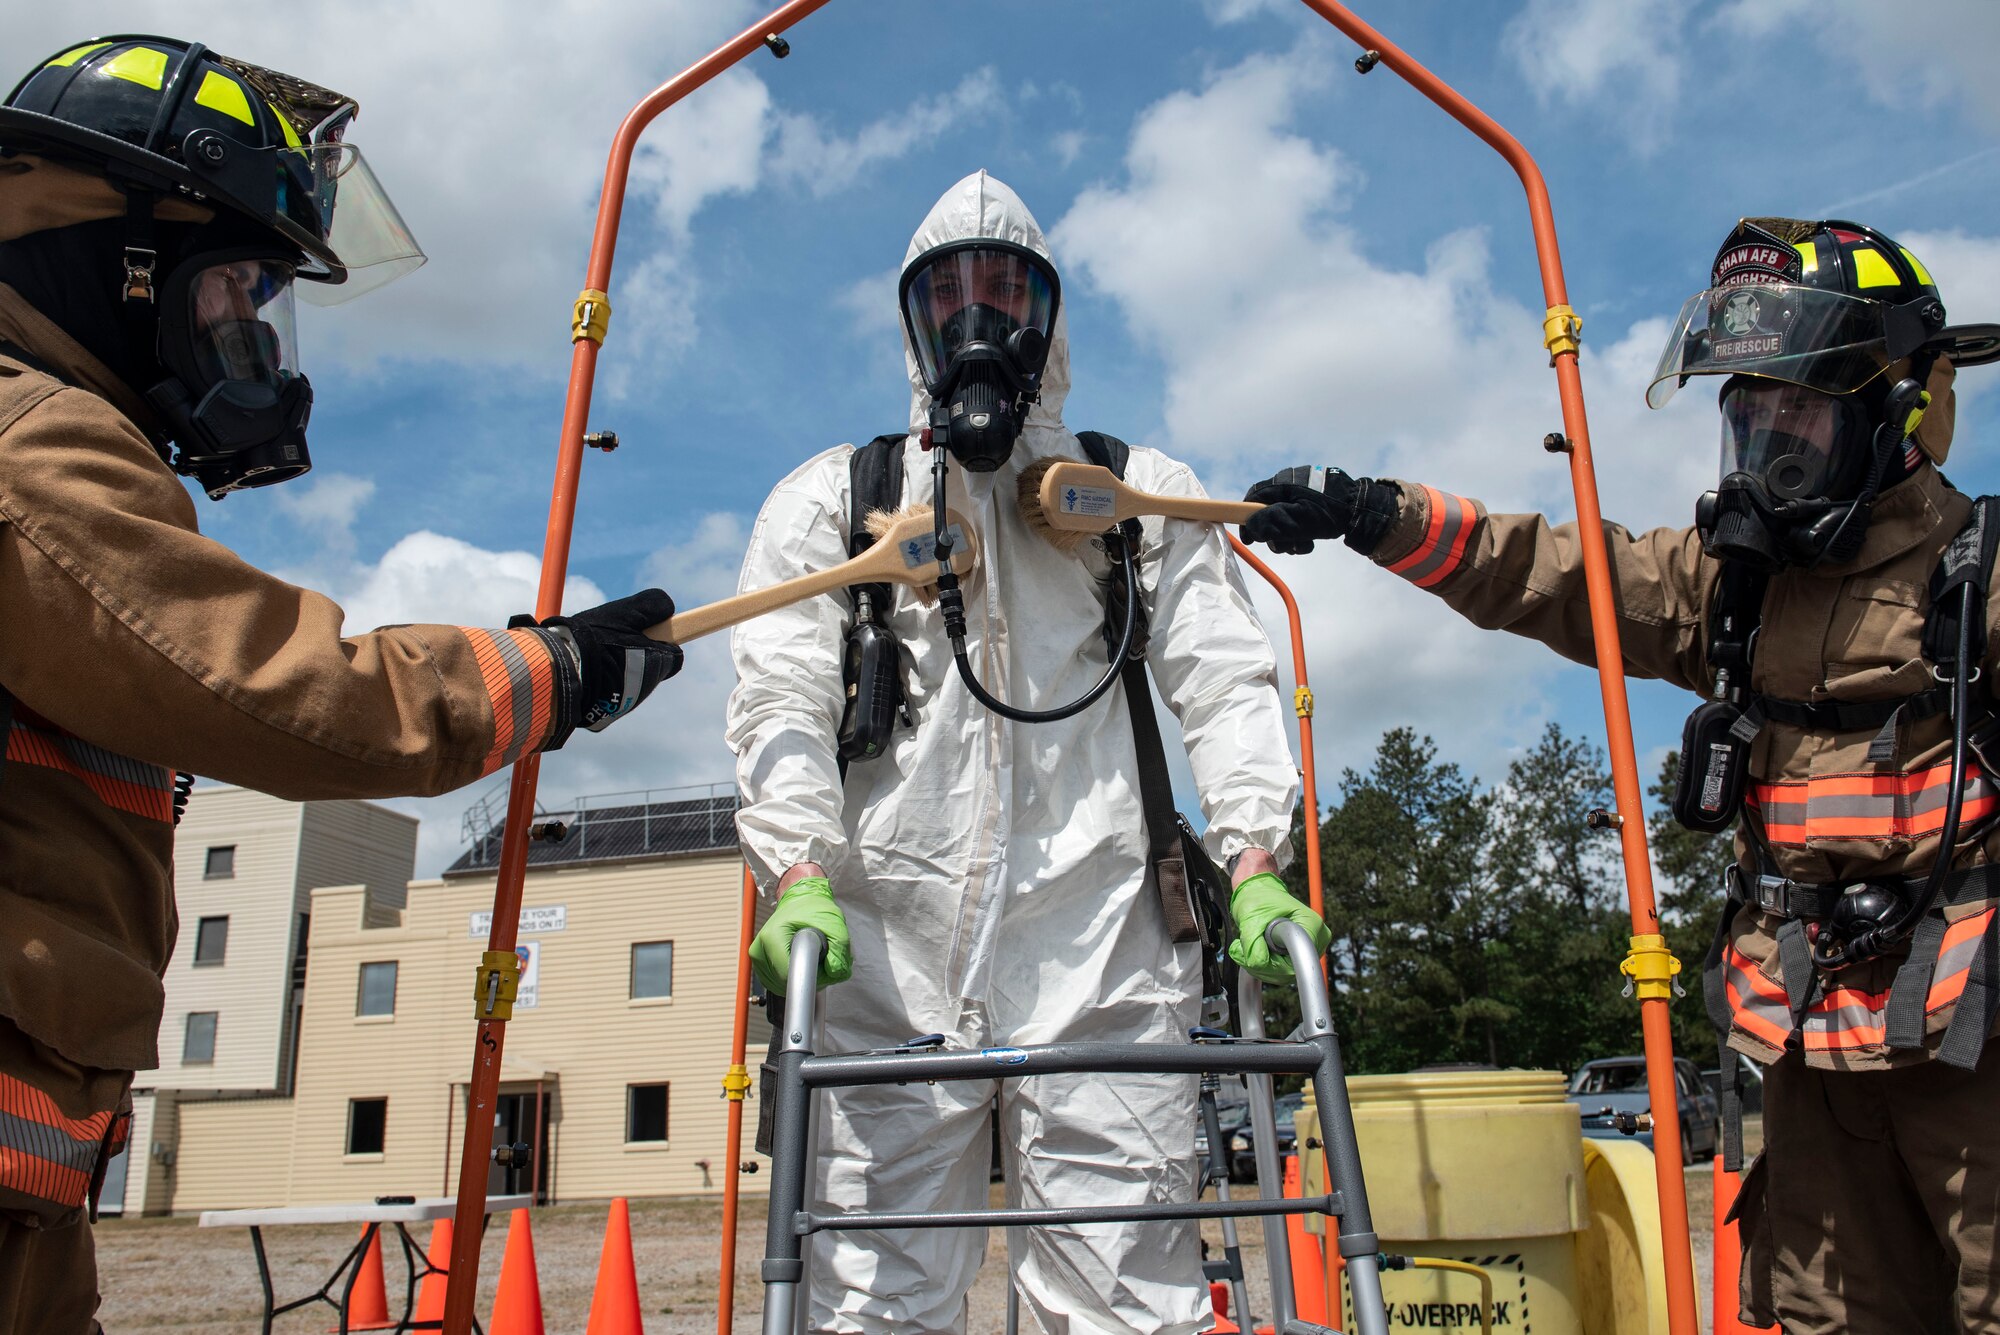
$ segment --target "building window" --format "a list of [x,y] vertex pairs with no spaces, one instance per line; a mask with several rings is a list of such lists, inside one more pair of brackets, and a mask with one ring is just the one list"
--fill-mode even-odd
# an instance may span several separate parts
[[350,1107],[346,1152],[351,1155],[382,1153],[384,1149],[386,1125],[386,1098],[350,1099]]
[[214,1012],[189,1013],[186,1017],[182,1061],[184,1065],[203,1065],[212,1064],[214,1060],[216,1030],[218,1014]]
[[632,949],[630,995],[632,999],[672,997],[673,942],[634,943]]
[[668,1104],[669,1084],[628,1085],[628,1120],[627,1143],[666,1142],[668,1138]]
[[209,847],[206,852],[204,879],[224,879],[233,878],[236,846]]
[[356,1014],[362,1016],[389,1016],[395,1013],[398,963],[390,962],[365,963],[360,966],[360,978]]
[[193,964],[199,966],[223,964],[225,958],[229,924],[229,916],[200,917],[197,927]]

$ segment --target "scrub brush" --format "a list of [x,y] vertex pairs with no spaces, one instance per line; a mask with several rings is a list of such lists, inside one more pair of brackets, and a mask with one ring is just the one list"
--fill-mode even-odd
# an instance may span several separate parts
[[1147,493],[1128,486],[1106,467],[1044,457],[1020,471],[1017,492],[1019,510],[1028,525],[1059,550],[1072,553],[1087,540],[1129,518],[1156,516],[1222,524],[1242,523],[1264,507],[1255,503]]

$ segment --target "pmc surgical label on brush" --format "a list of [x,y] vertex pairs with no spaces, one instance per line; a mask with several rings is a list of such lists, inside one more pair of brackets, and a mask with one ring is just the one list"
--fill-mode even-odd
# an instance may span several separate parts
[[1108,488],[1072,485],[1064,488],[1059,497],[1060,509],[1067,514],[1099,518],[1110,518],[1115,516],[1116,492]]
[[[901,548],[907,568],[916,569],[937,563],[936,537],[934,533],[903,541]],[[945,528],[945,537],[954,553],[966,550],[966,542],[961,526],[952,523]]]

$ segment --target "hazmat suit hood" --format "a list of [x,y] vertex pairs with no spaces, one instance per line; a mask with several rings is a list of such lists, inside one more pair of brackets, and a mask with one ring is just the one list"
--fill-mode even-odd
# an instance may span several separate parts
[[[920,255],[946,243],[977,239],[1000,240],[1025,247],[1054,263],[1041,227],[1017,193],[982,169],[960,180],[941,196],[912,236],[902,267],[906,268]],[[1066,313],[1058,308],[1038,402],[1031,407],[1021,436],[1016,444],[1017,458],[1024,459],[1051,452],[1045,445],[1037,449],[1035,428],[1061,430],[1061,409],[1071,383]],[[906,368],[913,395],[910,430],[919,435],[928,426],[931,401],[914,351],[905,335]]]

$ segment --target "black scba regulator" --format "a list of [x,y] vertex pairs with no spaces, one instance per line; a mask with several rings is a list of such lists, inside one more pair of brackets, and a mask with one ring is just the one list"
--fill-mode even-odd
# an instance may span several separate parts
[[904,710],[903,676],[899,645],[893,634],[876,620],[870,591],[859,592],[856,618],[846,641],[843,668],[846,702],[839,728],[837,754],[842,762],[871,760],[883,753]]

